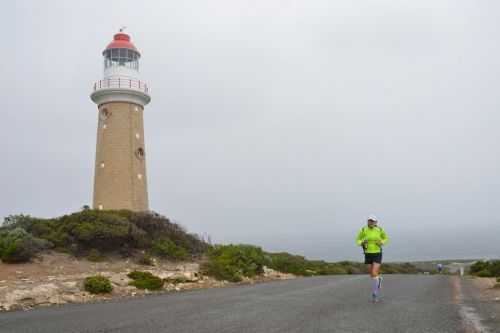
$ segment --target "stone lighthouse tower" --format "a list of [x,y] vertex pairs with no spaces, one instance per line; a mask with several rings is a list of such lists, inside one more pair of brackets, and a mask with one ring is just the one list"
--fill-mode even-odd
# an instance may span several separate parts
[[95,83],[90,97],[98,106],[98,120],[93,202],[93,208],[101,210],[118,209],[128,209],[134,211],[145,211],[149,210],[148,201],[143,116],[144,106],[150,102],[148,86],[139,79],[139,60],[141,55],[131,41],[130,36],[120,29],[103,52],[104,64],[103,79]]

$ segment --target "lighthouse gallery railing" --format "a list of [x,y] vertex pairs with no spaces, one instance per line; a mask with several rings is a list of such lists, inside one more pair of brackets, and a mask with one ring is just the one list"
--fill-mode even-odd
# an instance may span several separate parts
[[94,83],[94,92],[101,89],[116,88],[126,88],[140,91],[147,94],[149,93],[149,88],[146,83],[139,80],[132,79],[126,78],[108,78],[106,79],[100,80]]

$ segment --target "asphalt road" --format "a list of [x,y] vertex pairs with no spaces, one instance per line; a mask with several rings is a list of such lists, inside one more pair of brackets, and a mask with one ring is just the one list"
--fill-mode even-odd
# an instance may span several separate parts
[[[474,329],[475,314],[472,308],[467,307],[466,312],[455,280],[445,276],[405,275],[385,276],[382,302],[375,304],[370,303],[370,279],[366,276],[340,276],[307,278],[245,286],[174,293],[102,303],[43,308],[26,312],[13,312],[0,314],[0,332],[52,333],[95,332],[145,333],[150,332],[214,333],[237,332],[253,333],[334,332],[440,332],[497,332],[495,328]],[[468,319],[463,317],[471,315]]]

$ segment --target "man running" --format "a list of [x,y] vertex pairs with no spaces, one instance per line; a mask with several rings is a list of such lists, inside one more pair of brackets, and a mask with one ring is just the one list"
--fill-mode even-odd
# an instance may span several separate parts
[[368,266],[370,275],[372,278],[372,300],[377,303],[378,300],[378,296],[381,286],[381,281],[382,279],[379,273],[382,260],[382,246],[386,244],[388,240],[387,235],[383,229],[378,226],[378,220],[373,214],[367,218],[367,227],[363,227],[359,232],[356,239],[357,246],[362,246],[365,257],[365,262]]

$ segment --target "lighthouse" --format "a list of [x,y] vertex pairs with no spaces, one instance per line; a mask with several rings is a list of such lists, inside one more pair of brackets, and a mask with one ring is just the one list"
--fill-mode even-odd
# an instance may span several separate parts
[[140,80],[139,69],[139,61],[141,54],[131,41],[130,36],[121,30],[113,36],[112,40],[102,53],[104,63],[103,78],[95,83],[90,96],[93,102],[97,104],[98,114],[98,123],[93,197],[93,209],[106,210],[126,209],[134,211],[149,211],[146,170],[146,152],[145,148],[143,115],[145,106],[150,102],[149,88],[147,84]]

